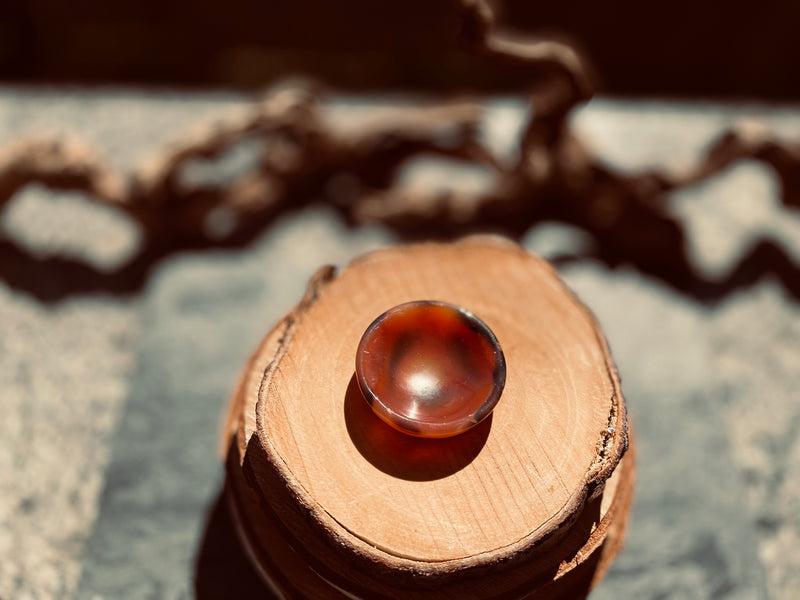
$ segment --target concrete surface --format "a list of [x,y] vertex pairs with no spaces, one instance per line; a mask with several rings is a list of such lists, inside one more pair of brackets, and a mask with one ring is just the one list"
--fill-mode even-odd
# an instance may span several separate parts
[[[45,305],[0,282],[0,599],[39,598],[209,598],[262,594],[228,533],[210,545],[211,533],[225,528],[216,500],[220,490],[219,433],[226,400],[246,356],[269,327],[299,298],[309,275],[322,263],[343,264],[361,252],[392,242],[392,234],[377,228],[348,231],[326,211],[312,211],[281,220],[247,250],[185,254],[165,261],[141,293],[128,298],[85,296]],[[564,267],[563,276],[600,318],[618,363],[639,447],[637,491],[628,545],[592,598],[717,598],[790,600],[800,586],[800,307],[769,279],[708,308],[624,267],[613,272],[588,261]],[[26,131],[76,133],[103,149],[117,168],[129,168],[198,120],[222,116],[245,101],[232,95],[0,89],[0,144]],[[720,129],[742,118],[760,118],[786,135],[800,134],[800,110],[597,101],[577,115],[575,125],[592,147],[619,168],[687,164]],[[799,251],[800,218],[775,210],[775,181],[760,165],[743,164],[676,198],[676,210],[689,221],[694,258],[708,273],[724,273],[743,251],[755,231],[766,230]],[[136,244],[135,233],[115,215],[98,216],[78,198],[34,188],[25,191],[0,215],[1,235],[15,235],[40,252],[66,251],[108,265]],[[492,143],[501,146],[513,139],[521,116],[515,102],[495,102],[487,115]],[[581,242],[579,233],[550,225],[530,233],[525,245],[545,255]],[[353,105],[344,104],[339,111],[353,115]]]

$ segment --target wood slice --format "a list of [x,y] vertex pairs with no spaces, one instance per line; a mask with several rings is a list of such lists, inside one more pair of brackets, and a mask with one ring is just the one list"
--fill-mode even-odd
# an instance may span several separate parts
[[[479,237],[452,244],[423,244],[378,251],[357,260],[336,277],[331,267],[318,272],[301,304],[267,337],[249,363],[232,402],[229,421],[228,492],[241,533],[261,569],[288,597],[425,598],[521,598],[537,591],[552,598],[582,582],[584,591],[602,574],[624,533],[634,468],[630,456],[618,467],[628,444],[626,412],[615,368],[597,323],[547,264],[501,238]],[[362,334],[375,317],[398,303],[424,299],[450,302],[473,312],[493,330],[506,354],[507,384],[493,416],[457,438],[426,440],[397,433],[372,414],[354,381],[355,350]]]

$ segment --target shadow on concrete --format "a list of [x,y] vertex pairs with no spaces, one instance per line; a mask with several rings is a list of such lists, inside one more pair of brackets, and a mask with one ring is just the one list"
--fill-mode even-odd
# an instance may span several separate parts
[[242,547],[224,497],[221,493],[214,502],[208,514],[208,518],[198,552],[195,565],[194,591],[196,600],[219,600],[258,598],[268,600],[277,599],[263,583]]

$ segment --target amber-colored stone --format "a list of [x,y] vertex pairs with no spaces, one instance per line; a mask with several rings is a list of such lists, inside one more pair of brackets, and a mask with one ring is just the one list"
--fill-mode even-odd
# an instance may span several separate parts
[[504,356],[496,337],[482,321],[464,309],[450,304],[434,301],[418,301],[399,305],[382,314],[366,330],[359,345],[356,358],[356,375],[361,392],[376,414],[392,427],[411,435],[436,438],[458,435],[478,423],[491,413],[500,397],[505,381],[506,372]]

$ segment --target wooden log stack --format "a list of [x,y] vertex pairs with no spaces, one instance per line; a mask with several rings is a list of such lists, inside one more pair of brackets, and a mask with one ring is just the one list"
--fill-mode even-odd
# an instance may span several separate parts
[[[331,266],[318,271],[297,307],[267,335],[250,361],[232,398],[226,429],[227,455],[226,493],[244,546],[276,597],[298,599],[489,600],[581,598],[601,579],[623,542],[633,486],[634,468],[625,405],[615,367],[597,322],[548,264],[500,237],[472,237],[456,243],[428,243],[384,249],[358,259],[337,274]],[[354,377],[355,352],[362,334],[374,318],[392,306],[415,300],[440,300],[466,308],[485,322],[497,336],[506,356],[508,380],[493,415],[462,435],[444,439],[423,439],[402,434],[377,419],[363,399]]]

